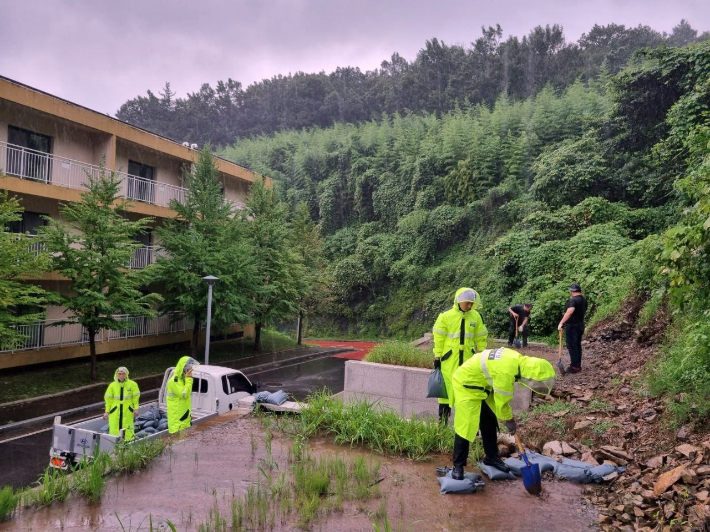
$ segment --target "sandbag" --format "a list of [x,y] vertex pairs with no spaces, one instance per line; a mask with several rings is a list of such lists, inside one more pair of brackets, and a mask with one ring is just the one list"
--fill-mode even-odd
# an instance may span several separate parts
[[[512,473],[517,476],[521,476],[520,468],[527,466],[524,460],[519,459],[511,457],[504,460],[504,461],[510,468]],[[534,462],[533,460],[529,460],[531,464],[538,463],[541,473],[548,471],[554,471],[555,467],[552,463],[546,462],[545,461],[539,462]]]
[[625,467],[617,467],[610,464],[605,464],[593,466],[585,462],[563,458],[562,463],[556,464],[555,473],[558,477],[563,478],[576,483],[598,483],[602,481],[604,476],[611,474],[613,472],[623,473],[626,469]]
[[442,373],[439,368],[435,368],[431,373],[428,380],[428,389],[427,398],[437,398],[448,399],[448,395]]
[[457,494],[474,493],[477,489],[486,486],[480,475],[465,471],[463,480],[454,480],[451,476],[452,468],[437,468],[437,472],[440,473],[445,472],[444,476],[437,477],[440,484],[440,494],[447,494],[452,493]]
[[255,403],[265,402],[266,398],[268,398],[271,394],[271,393],[267,391],[264,391],[254,394],[254,399]]
[[147,427],[141,432],[145,432],[147,434],[152,434],[157,432],[157,429],[151,426],[152,427]]
[[108,433],[109,429],[109,424],[107,424],[102,427],[101,426],[100,432],[103,433]]
[[282,390],[278,391],[270,394],[263,402],[279,406],[288,401],[288,394]]
[[517,477],[511,472],[504,472],[492,466],[487,465],[480,461],[478,464],[479,469],[491,480],[513,480]]

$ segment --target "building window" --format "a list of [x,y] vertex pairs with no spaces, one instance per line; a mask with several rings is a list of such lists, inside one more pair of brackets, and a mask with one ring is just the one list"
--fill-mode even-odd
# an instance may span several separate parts
[[8,174],[26,179],[32,179],[45,182],[51,182],[51,161],[49,155],[51,151],[51,137],[13,126],[8,126],[8,141],[10,145],[7,150],[6,170]]
[[129,160],[128,167],[128,198],[131,199],[148,203],[155,203],[155,168],[138,162]]

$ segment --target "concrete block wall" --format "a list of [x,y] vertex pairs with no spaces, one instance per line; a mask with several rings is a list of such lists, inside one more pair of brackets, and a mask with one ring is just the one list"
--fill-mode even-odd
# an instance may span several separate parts
[[[438,417],[438,400],[434,398],[426,398],[429,376],[432,370],[358,361],[347,361],[345,365],[345,376],[344,391],[339,395],[345,402],[358,399],[376,403],[380,407],[392,410],[407,418],[427,416]],[[514,413],[528,410],[531,400],[531,391],[527,388],[517,385],[512,405]]]

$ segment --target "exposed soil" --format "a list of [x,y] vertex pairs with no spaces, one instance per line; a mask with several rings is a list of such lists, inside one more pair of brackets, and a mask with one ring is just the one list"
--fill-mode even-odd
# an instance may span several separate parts
[[[634,328],[641,302],[633,302],[627,305],[621,322],[607,321],[586,335],[583,344],[583,372],[558,378],[553,394],[570,403],[570,411],[537,416],[522,427],[521,434],[529,435],[526,443],[540,450],[551,440],[563,441],[577,450],[568,457],[595,463],[611,462],[628,468],[626,472],[604,484],[587,489],[587,500],[596,504],[600,512],[599,523],[602,530],[617,531],[645,530],[649,531],[710,530],[710,496],[710,436],[706,426],[674,427],[665,402],[648,394],[643,384],[642,372],[646,363],[657,355],[658,345],[666,323],[662,314],[642,329]],[[545,357],[557,361],[556,351],[552,351],[553,357]],[[675,473],[662,476],[675,468]]]
[[[65,503],[56,503],[47,508],[22,512],[11,521],[0,524],[0,531],[91,530],[108,531],[149,530],[149,519],[160,530],[166,530],[164,522],[167,518],[180,530],[194,530],[208,518],[209,511],[217,502],[223,515],[229,516],[231,497],[243,497],[248,487],[261,478],[257,466],[266,455],[263,428],[257,420],[234,413],[196,426],[151,464],[147,471],[132,476],[112,478],[100,505],[92,506],[75,496]],[[596,512],[580,500],[581,488],[567,483],[545,482],[543,495],[539,498],[527,494],[520,481],[489,481],[484,489],[469,495],[440,495],[434,467],[449,463],[449,456],[435,457],[428,463],[415,463],[410,460],[378,457],[364,451],[332,445],[321,440],[310,443],[313,454],[335,453],[350,458],[364,453],[370,460],[381,460],[379,497],[366,501],[345,502],[344,508],[316,521],[312,530],[371,531],[384,506],[394,530],[419,531],[483,531],[500,530],[542,532],[588,531],[590,523],[596,522]],[[290,440],[275,437],[272,443],[274,457],[284,470]],[[297,516],[292,512],[284,523],[276,522],[274,531],[297,531]]]

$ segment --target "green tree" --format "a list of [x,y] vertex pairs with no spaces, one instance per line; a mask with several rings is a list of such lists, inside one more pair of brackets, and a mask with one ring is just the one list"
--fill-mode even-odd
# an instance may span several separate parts
[[1,190],[0,195],[0,256],[0,345],[4,350],[22,346],[26,336],[16,326],[31,324],[44,318],[44,312],[35,312],[24,314],[17,314],[18,307],[41,308],[47,305],[52,299],[51,295],[41,288],[23,281],[21,277],[39,274],[49,269],[49,255],[41,250],[37,251],[37,238],[30,239],[26,234],[10,233],[10,224],[21,220],[23,210],[17,198],[9,197],[7,191]]
[[287,207],[262,180],[256,179],[246,200],[246,206],[242,213],[242,218],[247,224],[247,231],[251,245],[251,254],[258,272],[259,288],[251,310],[255,325],[255,349],[260,350],[261,331],[264,326],[276,320],[283,320],[294,316],[298,313],[303,296],[307,293],[307,281],[302,258],[294,248],[291,230],[287,221]]
[[193,332],[191,342],[192,356],[196,359],[199,342],[199,330],[206,319],[208,288],[202,277],[213,275],[219,278],[213,289],[213,301],[212,322],[217,329],[225,328],[235,323],[248,323],[256,283],[256,272],[245,232],[245,222],[233,215],[233,205],[227,201],[222,192],[215,160],[208,144],[200,152],[192,173],[186,171],[184,177],[188,192],[185,203],[173,201],[170,207],[177,212],[177,217],[168,221],[157,231],[165,254],[159,258],[155,270],[156,279],[165,289],[164,311],[181,312],[193,321]]
[[119,196],[120,180],[113,171],[108,172],[102,167],[98,176],[87,175],[86,192],[82,193],[82,202],[61,205],[60,209],[61,219],[46,218],[49,224],[40,230],[52,259],[52,268],[72,282],[72,294],[59,296],[70,315],[58,324],[79,323],[87,330],[90,348],[91,366],[91,381],[97,380],[95,336],[102,329],[125,330],[131,326],[130,322],[115,318],[117,314],[153,317],[156,313],[153,306],[162,299],[157,294],[141,292],[141,288],[146,278],[144,271],[130,270],[127,266],[140,244],[134,241],[134,236],[145,231],[153,219],[147,218],[131,221],[125,215],[130,203]]

